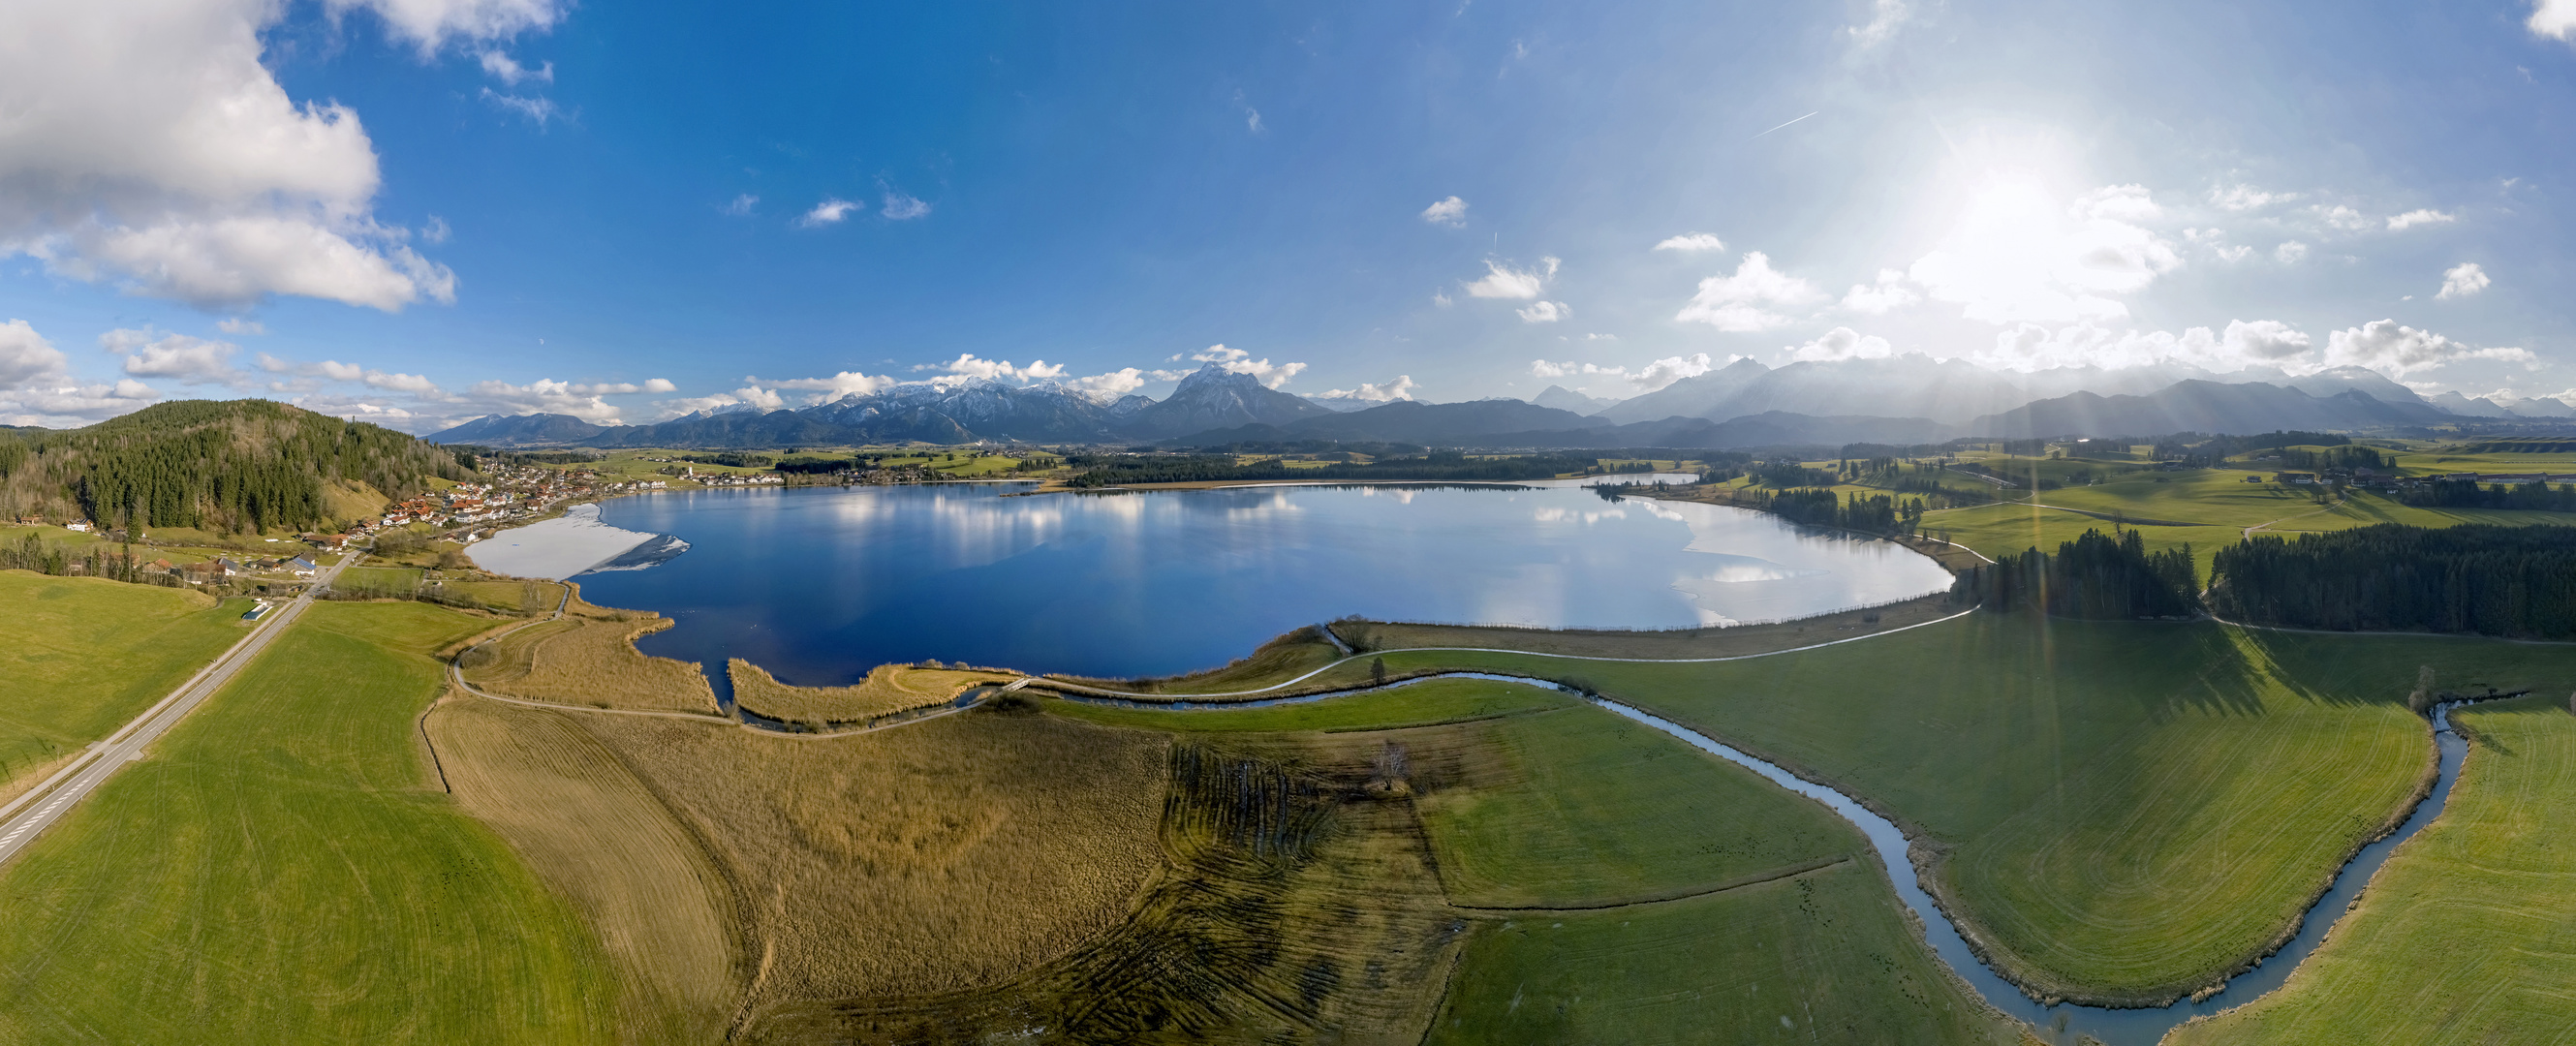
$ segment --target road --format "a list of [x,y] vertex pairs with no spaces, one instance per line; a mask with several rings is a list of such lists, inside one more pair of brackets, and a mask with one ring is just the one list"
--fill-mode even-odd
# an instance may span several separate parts
[[76,805],[128,763],[140,759],[146,748],[193,709],[231,680],[240,669],[251,662],[309,606],[316,594],[361,556],[354,553],[322,571],[305,593],[271,611],[245,638],[163,700],[88,750],[32,790],[0,808],[0,865],[6,864]]

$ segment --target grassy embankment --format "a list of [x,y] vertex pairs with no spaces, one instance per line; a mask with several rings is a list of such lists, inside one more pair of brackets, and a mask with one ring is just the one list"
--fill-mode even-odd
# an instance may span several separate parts
[[2401,704],[2419,665],[2433,665],[2444,681],[2564,687],[2576,660],[2566,648],[2444,638],[2336,637],[2241,631],[2212,623],[2038,623],[2022,616],[1978,615],[1850,647],[1699,666],[1585,662],[1488,654],[1388,652],[1390,670],[1449,666],[1508,670],[1579,683],[1672,717],[1849,791],[1918,832],[1943,859],[1928,880],[1990,952],[2041,992],[2074,998],[2157,999],[2200,988],[2269,947],[2351,850],[2386,824],[2430,771],[2426,729]]
[[1336,752],[1347,777],[1403,781],[1381,804],[1410,801],[1416,816],[1395,821],[1391,839],[1416,833],[1436,858],[1436,877],[1449,911],[1472,925],[1429,1027],[1429,1042],[1652,1042],[1767,1041],[2012,1042],[2016,1034],[1942,973],[1907,923],[1856,830],[1821,808],[1648,729],[1539,688],[1458,679],[1306,704],[1233,711],[1182,712],[1059,704],[1062,715],[1181,731],[1196,744],[1307,745],[1310,752]]
[[859,684],[835,687],[805,687],[782,683],[763,669],[738,657],[727,662],[735,700],[745,710],[770,719],[817,728],[869,721],[873,718],[950,703],[975,686],[1009,682],[1019,677],[1015,673],[961,669],[934,669],[892,664],[875,667]]
[[218,602],[199,592],[86,578],[54,577],[23,571],[0,571],[0,603],[10,610],[0,621],[0,678],[8,681],[5,700],[0,700],[0,801],[10,798],[41,780],[53,766],[107,735],[163,697],[245,635],[240,615],[251,605],[247,598]]
[[2213,1020],[2186,1026],[2167,1040],[2182,1046],[2211,1043],[2332,1044],[2359,1042],[2535,1043],[2567,1041],[2576,1013],[2576,907],[2566,900],[2576,892],[2576,714],[2555,693],[2457,712],[2455,719],[2473,738],[2467,764],[2442,816],[2394,854],[2332,937],[2277,992]]
[[431,655],[488,623],[424,604],[315,605],[239,678],[161,740],[151,758],[124,769],[0,875],[12,915],[0,924],[0,977],[11,1003],[0,1009],[0,1039],[15,1042],[573,1042],[607,1039],[616,995],[603,955],[573,909],[547,890],[497,834],[460,811],[438,787],[414,722],[442,688],[441,665]]
[[732,1028],[737,1036],[761,1039],[778,1012],[860,998],[885,999],[985,989],[1063,955],[1120,925],[1158,861],[1154,827],[1164,804],[1165,742],[1157,735],[987,709],[868,734],[796,739],[687,720],[579,714],[460,699],[441,706],[428,721],[466,808],[482,812],[591,918],[630,982],[658,1003],[633,1010],[640,1028]]
[[632,643],[637,637],[672,626],[672,621],[656,614],[598,607],[575,599],[563,618],[529,624],[470,650],[460,662],[466,681],[493,693],[530,700],[591,707],[721,714],[711,687],[698,665],[642,654]]

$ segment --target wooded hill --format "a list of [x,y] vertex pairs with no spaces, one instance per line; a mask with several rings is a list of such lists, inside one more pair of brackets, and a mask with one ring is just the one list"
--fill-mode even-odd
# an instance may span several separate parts
[[2334,630],[2422,630],[2558,640],[2576,638],[2576,527],[2468,525],[2437,529],[2387,524],[2343,531],[2303,534],[2293,540],[2261,534],[2217,553],[2213,566],[2219,579],[2210,595],[2211,610],[2225,618],[2255,623]]
[[56,523],[87,519],[103,527],[181,527],[230,532],[315,528],[348,520],[335,517],[329,495],[332,485],[362,485],[394,500],[421,494],[427,476],[461,479],[471,474],[455,456],[406,434],[369,424],[343,421],[269,400],[167,402],[81,429],[0,431],[0,513],[11,520],[32,514]]

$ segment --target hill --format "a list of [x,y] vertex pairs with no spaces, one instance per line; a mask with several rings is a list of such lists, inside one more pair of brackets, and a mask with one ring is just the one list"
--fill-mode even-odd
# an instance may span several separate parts
[[371,424],[344,421],[269,400],[167,402],[86,428],[0,435],[0,515],[39,515],[55,523],[86,519],[105,526],[181,527],[234,532],[317,527],[333,521],[325,491],[332,482],[364,484],[397,499],[425,490],[425,477],[463,478],[470,474],[453,456],[415,437]]
[[1289,442],[1309,440],[1447,445],[1491,442],[1478,438],[1497,433],[1539,432],[1562,433],[1599,424],[1573,412],[1507,399],[1444,404],[1398,401],[1347,414],[1327,414],[1284,424],[1260,424],[1202,431],[1171,441],[1177,445],[1210,446],[1240,443]]

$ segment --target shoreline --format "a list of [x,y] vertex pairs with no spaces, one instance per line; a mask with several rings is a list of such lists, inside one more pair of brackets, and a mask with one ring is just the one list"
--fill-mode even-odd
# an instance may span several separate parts
[[493,574],[561,581],[610,565],[638,548],[658,542],[678,542],[678,551],[684,551],[687,544],[669,536],[620,528],[604,523],[598,502],[583,502],[566,507],[559,515],[499,531],[491,537],[468,546],[465,554],[479,567]]

